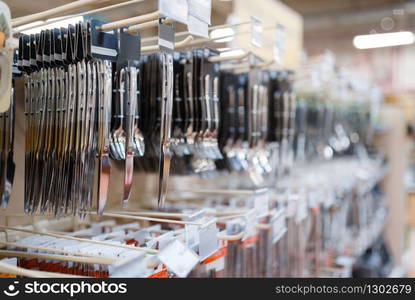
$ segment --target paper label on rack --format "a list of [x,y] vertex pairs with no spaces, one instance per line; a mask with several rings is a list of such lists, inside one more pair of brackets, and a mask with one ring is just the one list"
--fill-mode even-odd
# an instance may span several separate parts
[[268,215],[269,211],[269,191],[267,190],[265,191],[254,195],[254,207],[257,211],[258,213],[258,217],[260,218]]
[[91,49],[92,54],[96,54],[105,56],[116,57],[117,55],[117,51],[113,49],[102,47],[93,45],[92,44]]
[[216,252],[219,248],[218,229],[216,225],[216,219],[213,219],[201,226],[199,233],[199,253],[200,261],[202,261],[210,256]]
[[144,244],[147,238],[150,237],[150,234],[148,230],[147,229],[143,229],[132,233],[128,235],[128,238],[134,239],[136,241],[141,245]]
[[166,17],[173,19],[178,22],[182,23],[183,24],[187,24],[188,12],[189,8],[188,7],[188,1],[186,0],[159,0],[158,3],[159,8],[159,12]]
[[[186,224],[185,227],[186,244],[190,247],[192,248],[199,243],[199,226],[197,225]],[[206,211],[202,210],[195,213],[186,218],[186,221],[192,222],[196,222],[204,217]]]
[[174,48],[174,43],[171,42],[163,39],[159,39],[159,45],[166,48],[173,50]]
[[254,46],[259,48],[262,47],[262,34],[263,32],[262,21],[257,18],[258,17],[251,16],[251,44]]
[[189,16],[191,15],[198,18],[201,21],[209,25],[211,25],[211,13],[212,1],[210,0],[188,0],[188,6]]
[[162,235],[157,238],[158,242],[159,250],[163,250],[174,238],[174,234],[173,230]]
[[297,195],[291,194],[287,197],[287,207],[286,214],[287,218],[290,218],[295,216],[296,212],[296,208],[298,200],[298,199]]
[[275,41],[273,49],[273,54],[275,62],[280,65],[283,65],[283,61],[285,53],[286,32],[286,30],[284,26],[280,24],[277,24],[275,31]]
[[110,277],[115,278],[132,278],[145,277],[145,271],[147,271],[147,265],[144,252],[138,254],[129,256],[127,259],[121,259],[116,263],[108,267]]
[[274,215],[271,219],[272,229],[272,241],[274,244],[278,242],[286,232],[287,231],[286,216],[286,212],[285,208],[280,208]]
[[186,240],[186,244],[190,247],[192,248],[198,244],[199,242],[198,226],[196,225],[185,225],[186,227],[185,232]]
[[189,273],[196,265],[199,261],[198,255],[184,244],[178,240],[174,240],[161,251],[158,253],[158,257],[161,262],[166,265],[168,269],[174,273],[179,277],[183,278],[187,276]]
[[160,48],[160,50],[170,53],[172,53],[174,49],[174,27],[170,25],[163,24],[159,24],[159,33],[158,44]]
[[188,30],[190,34],[206,38],[209,38],[208,25],[208,24],[198,18],[194,16],[189,14],[188,19]]
[[296,216],[296,222],[298,223],[304,220],[308,215],[308,205],[307,200],[305,197],[301,196],[297,198]]
[[255,209],[251,209],[251,210],[247,212],[244,216],[245,222],[245,229],[244,234],[242,238],[242,242],[243,241],[257,233],[256,227],[257,221],[257,210]]

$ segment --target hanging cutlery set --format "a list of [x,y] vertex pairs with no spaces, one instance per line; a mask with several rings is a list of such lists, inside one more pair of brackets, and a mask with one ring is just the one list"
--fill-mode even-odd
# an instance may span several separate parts
[[[26,129],[25,158],[25,209],[26,213],[51,212],[58,216],[70,214],[84,214],[97,198],[97,211],[102,214],[107,200],[112,160],[124,161],[124,189],[122,203],[127,206],[134,180],[134,171],[159,172],[159,205],[164,204],[170,170],[175,174],[210,177],[222,171],[248,171],[255,185],[264,185],[264,175],[273,171],[269,142],[281,144],[281,149],[287,149],[289,127],[295,101],[288,83],[285,91],[280,90],[280,84],[273,83],[283,78],[288,81],[288,74],[254,71],[241,75],[220,71],[220,64],[209,60],[219,53],[209,48],[178,52],[165,48],[156,53],[140,56],[140,37],[119,30],[112,34],[96,31],[97,20],[20,36],[17,66],[24,75]],[[172,26],[161,24],[159,29],[173,34]],[[102,52],[101,48],[115,51],[116,57],[110,56],[111,51]]]
[[[100,23],[94,20],[58,29],[44,30],[37,34],[20,35],[17,67],[24,75],[26,127],[25,160],[25,213],[51,212],[57,216],[72,214],[84,215],[96,202],[98,213],[102,214],[107,201],[112,160],[124,162],[124,173],[122,205],[127,207],[136,172],[159,172],[158,196],[159,206],[164,204],[167,193],[169,175],[197,175],[203,178],[238,172],[246,173],[253,188],[267,186],[291,168],[295,159],[303,157],[313,148],[315,152],[327,155],[343,151],[350,145],[346,124],[355,115],[351,111],[348,119],[329,106],[322,109],[303,101],[297,102],[293,87],[294,73],[287,71],[269,71],[254,68],[242,73],[223,70],[211,58],[219,55],[218,51],[204,48],[176,52],[172,49],[160,46],[160,51],[140,56],[140,36],[127,33],[120,29],[111,34],[95,30]],[[164,36],[173,40],[174,26],[159,23],[159,30]],[[10,161],[10,140],[5,140],[3,144],[6,148],[2,156],[6,166],[12,168]],[[4,117],[6,132],[11,132],[13,118]],[[3,178],[9,188],[12,176],[5,171]],[[8,202],[6,188],[3,202]],[[317,128],[325,128],[320,135]]]
[[57,216],[81,213],[92,204],[95,172],[100,171],[97,194],[99,198],[98,208],[105,206],[110,164],[108,157],[108,125],[111,115],[112,85],[112,64],[107,60],[93,59],[91,48],[91,23],[80,23],[66,28],[45,30],[38,34],[22,35],[19,41],[18,67],[24,74],[26,128],[25,151],[25,213],[52,212]]

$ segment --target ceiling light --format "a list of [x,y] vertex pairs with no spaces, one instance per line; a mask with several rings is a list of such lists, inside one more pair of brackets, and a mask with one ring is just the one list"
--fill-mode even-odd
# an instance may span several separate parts
[[402,45],[408,45],[414,43],[415,39],[413,33],[408,31],[401,31],[403,32],[384,33],[378,34],[360,35],[354,37],[353,42],[354,46],[358,49],[365,49],[385,47],[395,46]]

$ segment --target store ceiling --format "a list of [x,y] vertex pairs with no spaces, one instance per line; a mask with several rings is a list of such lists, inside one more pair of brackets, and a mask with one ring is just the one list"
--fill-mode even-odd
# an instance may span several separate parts
[[383,8],[394,6],[398,6],[413,1],[403,0],[281,0],[281,1],[300,13],[305,17],[309,17],[325,15],[330,14],[337,14],[355,12],[363,10],[367,10]]
[[304,18],[304,29],[305,35],[324,35],[329,34],[333,35],[347,33],[355,34],[356,33],[368,33],[374,30],[378,32],[383,30],[381,25],[383,18],[392,18],[394,22],[394,30],[414,30],[415,1],[406,0],[280,0],[285,4],[302,14]]

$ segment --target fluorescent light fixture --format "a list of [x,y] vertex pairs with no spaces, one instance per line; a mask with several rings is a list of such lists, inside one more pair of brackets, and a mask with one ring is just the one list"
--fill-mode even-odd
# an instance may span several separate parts
[[[55,18],[49,19],[45,22],[46,21],[38,21],[21,26],[16,28],[16,30],[17,30],[24,34],[33,34],[38,33],[42,30],[51,29],[55,28],[66,27],[70,24],[74,25],[75,24],[81,21],[83,21],[83,17],[81,16],[76,16],[78,17],[67,18],[69,19],[59,20],[62,18]],[[45,23],[48,23],[47,25],[43,26],[38,26]],[[23,28],[32,28],[32,29],[23,30],[25,29]],[[50,22],[54,22],[53,23],[49,23]]]
[[403,32],[384,33],[378,34],[360,35],[354,37],[353,42],[354,46],[358,49],[367,49],[385,47],[404,45],[408,45],[414,43],[415,39],[413,33],[408,31],[401,31]]
[[222,57],[228,57],[232,56],[241,55],[245,54],[245,51],[241,49],[236,49],[228,51],[225,52],[221,52],[220,55]]
[[[218,39],[213,42],[219,43],[228,42],[233,40],[234,39],[235,31],[231,28],[219,28],[221,29],[216,29],[211,31],[210,34],[210,38],[213,39]],[[222,37],[224,37],[223,39],[219,39]]]

